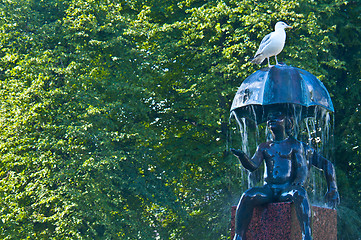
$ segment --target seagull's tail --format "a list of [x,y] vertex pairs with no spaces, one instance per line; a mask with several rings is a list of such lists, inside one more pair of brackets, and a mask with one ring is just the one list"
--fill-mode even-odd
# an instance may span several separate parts
[[255,58],[250,59],[252,63],[257,64],[261,64],[264,60],[265,58],[261,55],[263,54],[259,54],[254,57]]

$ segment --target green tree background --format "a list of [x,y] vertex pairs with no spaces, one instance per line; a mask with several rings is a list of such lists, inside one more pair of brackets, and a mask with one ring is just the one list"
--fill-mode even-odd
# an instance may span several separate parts
[[324,0],[320,1],[302,0],[275,1],[247,0],[167,0],[1,0],[0,8],[0,239],[230,239],[230,207],[238,202],[243,182],[237,161],[229,152],[229,109],[237,88],[248,75],[260,68],[248,62],[263,36],[271,31],[277,20],[283,20],[295,28],[288,32],[287,44],[278,58],[283,62],[306,70],[317,76],[329,90],[335,106],[335,156],[341,202],[338,212],[338,239],[359,239],[361,220],[361,108],[361,51],[361,9],[359,1]]

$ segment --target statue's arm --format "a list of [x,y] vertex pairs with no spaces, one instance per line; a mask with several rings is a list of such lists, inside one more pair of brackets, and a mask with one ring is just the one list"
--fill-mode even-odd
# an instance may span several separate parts
[[328,190],[325,196],[325,199],[328,204],[332,207],[336,207],[339,203],[340,202],[338,190],[336,180],[336,175],[334,167],[332,163],[328,160],[315,151],[313,153],[312,161],[312,165],[324,171],[325,179],[326,177],[327,186]]
[[253,157],[251,158],[245,153],[241,150],[231,149],[232,153],[238,158],[241,163],[247,170],[252,171],[256,170],[260,165],[263,160],[263,156],[262,151],[260,147],[258,147]]

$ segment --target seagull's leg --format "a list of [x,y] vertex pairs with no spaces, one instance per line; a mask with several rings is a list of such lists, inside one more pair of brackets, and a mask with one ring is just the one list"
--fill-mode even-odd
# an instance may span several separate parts
[[280,65],[279,64],[277,60],[277,55],[275,55],[276,65]]
[[269,57],[267,57],[268,63],[268,67],[271,67],[269,59]]

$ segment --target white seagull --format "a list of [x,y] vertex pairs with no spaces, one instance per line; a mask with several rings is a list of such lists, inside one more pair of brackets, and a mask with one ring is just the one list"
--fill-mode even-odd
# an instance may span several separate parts
[[276,64],[277,65],[278,65],[277,56],[283,49],[285,42],[286,38],[286,34],[285,29],[288,28],[292,28],[292,27],[281,21],[276,23],[275,27],[275,31],[265,36],[261,42],[259,48],[256,53],[253,59],[251,59],[251,62],[257,64],[261,64],[264,60],[266,57],[268,61],[268,66],[271,67],[269,59],[270,57],[275,56]]

